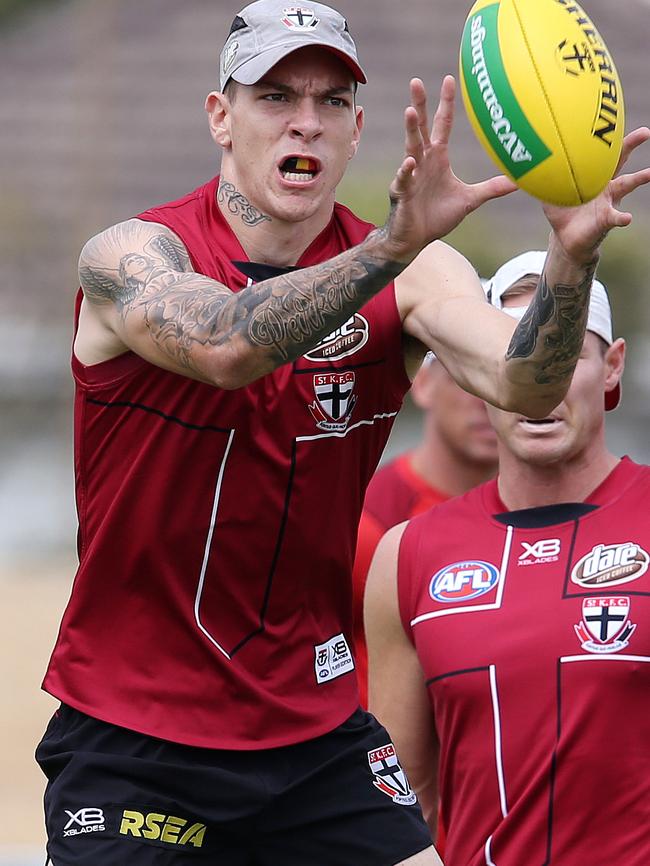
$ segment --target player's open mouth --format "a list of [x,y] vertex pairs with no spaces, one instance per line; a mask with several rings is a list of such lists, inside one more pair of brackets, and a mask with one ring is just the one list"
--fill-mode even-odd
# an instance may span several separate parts
[[280,172],[285,180],[295,182],[307,182],[313,179],[319,170],[318,163],[313,159],[306,157],[293,156],[286,159],[280,167]]
[[538,430],[549,429],[558,423],[560,419],[555,417],[549,417],[541,419],[523,418],[522,417],[521,422],[523,425],[531,427]]

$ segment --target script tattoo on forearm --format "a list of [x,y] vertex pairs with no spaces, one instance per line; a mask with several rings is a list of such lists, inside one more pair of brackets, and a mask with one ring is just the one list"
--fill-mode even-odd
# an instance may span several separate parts
[[237,190],[233,184],[224,180],[220,180],[217,195],[218,202],[225,205],[232,214],[241,217],[242,222],[249,226],[254,226],[265,221],[271,221],[271,217],[261,212],[241,193]]
[[558,284],[551,288],[543,274],[531,304],[515,330],[506,354],[507,359],[527,359],[535,361],[539,364],[535,379],[538,384],[552,384],[571,377],[582,348],[589,303],[589,290],[595,270],[595,266],[588,270],[583,280],[577,285]]
[[255,345],[271,349],[273,357],[279,362],[293,360],[347,319],[379,290],[401,272],[403,264],[380,261],[367,253],[355,259],[349,254],[349,262],[342,267],[334,269],[329,265],[321,265],[311,269],[309,278],[302,271],[295,271],[280,277],[278,286],[265,303],[258,304],[252,309],[247,326],[247,338]]
[[[403,270],[405,263],[388,261],[375,251],[376,242],[384,230],[378,228],[361,246],[340,255],[334,267],[331,262],[292,272],[247,287],[235,293],[211,279],[192,271],[187,251],[172,234],[165,234],[156,226],[154,235],[143,242],[141,223],[127,222],[106,231],[85,248],[80,265],[80,276],[86,299],[97,304],[114,303],[124,321],[136,310],[142,310],[151,337],[166,354],[187,369],[199,373],[192,356],[196,346],[221,346],[238,337],[259,350],[258,365],[260,374],[298,357],[345,321],[360,307]],[[113,270],[100,266],[108,249],[140,248],[122,255],[117,268]]]

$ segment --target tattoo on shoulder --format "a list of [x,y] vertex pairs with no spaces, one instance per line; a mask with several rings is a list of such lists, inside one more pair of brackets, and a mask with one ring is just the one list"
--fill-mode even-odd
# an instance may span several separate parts
[[537,291],[514,333],[507,351],[506,359],[527,359],[537,355],[540,365],[536,378],[537,384],[551,384],[571,376],[582,349],[589,302],[589,289],[595,269],[595,265],[578,285],[557,284],[551,288],[542,274]]
[[[113,303],[122,311],[145,291],[155,274],[162,270],[186,273],[192,270],[189,256],[183,245],[174,235],[158,232],[145,242],[141,249],[135,250],[142,242],[137,235],[133,220],[108,229],[87,244],[82,255],[79,270],[80,279],[85,295],[90,301],[98,304]],[[122,252],[115,268],[105,267],[104,261],[114,259],[116,250]],[[130,245],[135,251],[123,253]]]
[[149,243],[150,248],[161,256],[173,268],[180,271],[187,271],[191,269],[189,256],[185,248],[176,238],[163,235],[156,235]]
[[270,216],[264,214],[250,203],[251,202],[241,193],[237,190],[233,184],[224,180],[220,180],[217,195],[218,203],[227,205],[226,206],[231,214],[241,217],[242,222],[248,226],[254,226],[265,221],[272,221]]

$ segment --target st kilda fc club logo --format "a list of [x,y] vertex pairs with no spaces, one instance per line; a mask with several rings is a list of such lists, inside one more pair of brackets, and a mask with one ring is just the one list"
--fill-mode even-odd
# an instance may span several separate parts
[[630,598],[625,596],[600,596],[584,598],[582,604],[582,619],[580,623],[573,626],[583,649],[592,653],[602,654],[617,652],[627,647],[630,639],[636,628],[636,624],[630,622],[629,618],[630,608]]
[[368,760],[370,769],[374,776],[373,785],[392,799],[394,803],[401,805],[413,805],[416,801],[416,795],[412,790],[404,771],[399,763],[393,743],[392,742],[368,752]]
[[355,383],[355,372],[317,374],[313,376],[314,391],[316,399],[308,407],[319,429],[326,431],[340,432],[345,430],[349,423],[357,398],[354,393]]

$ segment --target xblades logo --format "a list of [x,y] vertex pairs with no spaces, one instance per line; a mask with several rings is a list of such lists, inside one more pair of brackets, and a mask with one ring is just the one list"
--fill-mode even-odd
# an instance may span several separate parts
[[533,543],[521,542],[523,550],[518,559],[518,565],[522,566],[555,562],[559,557],[561,546],[560,539],[556,538],[550,539],[543,539]]
[[65,809],[65,811],[69,818],[63,830],[63,836],[65,837],[94,832],[101,832],[105,831],[103,810],[99,808],[90,808],[86,807],[74,812]]

